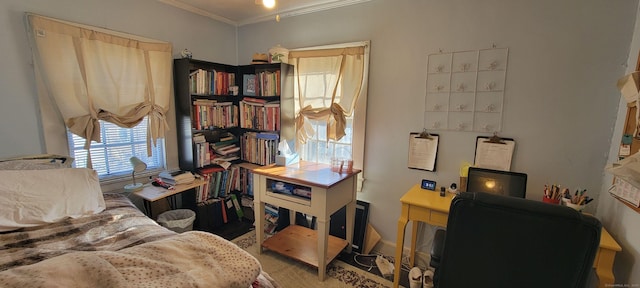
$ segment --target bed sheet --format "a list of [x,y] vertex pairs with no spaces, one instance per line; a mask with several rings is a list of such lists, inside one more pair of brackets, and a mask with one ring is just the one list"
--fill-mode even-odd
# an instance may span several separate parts
[[22,288],[36,286],[44,280],[49,287],[77,287],[112,281],[113,287],[165,287],[169,283],[176,287],[269,287],[277,287],[262,270],[260,264],[254,257],[231,242],[213,234],[197,231],[192,231],[179,234],[160,226],[141,212],[125,196],[118,194],[104,194],[106,210],[98,214],[36,227],[27,228],[0,234],[0,284]]

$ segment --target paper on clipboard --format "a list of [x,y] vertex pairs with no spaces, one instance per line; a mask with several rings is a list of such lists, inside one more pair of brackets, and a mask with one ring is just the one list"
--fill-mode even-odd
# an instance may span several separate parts
[[428,138],[421,136],[421,133],[410,133],[409,142],[409,146],[408,167],[411,168],[431,171],[435,171],[435,167],[437,152],[439,136],[434,134],[429,134]]
[[605,171],[613,174],[616,178],[621,178],[630,184],[636,187],[640,188],[640,181],[637,179],[640,179],[640,153],[636,153],[631,156],[625,158],[615,163],[610,164],[605,167]]
[[489,137],[477,137],[474,166],[482,168],[505,171],[510,171],[510,169],[513,153],[515,146],[515,141],[512,139],[501,138],[499,142],[492,142]]

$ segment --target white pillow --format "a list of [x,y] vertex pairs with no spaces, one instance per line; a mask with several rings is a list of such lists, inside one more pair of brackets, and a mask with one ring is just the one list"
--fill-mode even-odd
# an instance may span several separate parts
[[36,226],[59,221],[68,217],[76,218],[101,212],[106,208],[97,173],[93,169],[79,168],[64,168],[62,169],[36,170],[0,170],[0,220],[0,232],[15,230],[24,227]]

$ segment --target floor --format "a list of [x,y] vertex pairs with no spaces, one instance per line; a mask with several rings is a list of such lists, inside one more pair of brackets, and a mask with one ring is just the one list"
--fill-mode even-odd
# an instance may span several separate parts
[[[393,276],[385,277],[381,274],[375,263],[376,255],[363,255],[356,253],[349,253],[343,252],[338,255],[336,259],[355,267],[391,281],[393,281]],[[408,271],[402,270],[400,277],[400,285],[404,287],[409,287],[408,278]],[[390,256],[385,258],[391,260]]]
[[247,233],[255,228],[253,225],[253,220],[249,219],[243,217],[242,220],[232,223],[228,223],[209,232],[220,236],[229,241]]

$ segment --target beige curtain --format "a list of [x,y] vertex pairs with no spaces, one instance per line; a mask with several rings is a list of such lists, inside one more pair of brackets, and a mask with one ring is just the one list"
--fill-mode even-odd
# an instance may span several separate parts
[[327,120],[327,139],[338,141],[345,135],[346,117],[353,113],[358,98],[362,92],[365,66],[364,46],[330,49],[295,51],[289,51],[289,62],[295,66],[299,104],[301,108],[296,118],[297,139],[299,143],[305,143],[315,132],[312,126],[304,119]]
[[132,39],[129,35],[27,13],[27,21],[32,39],[36,73],[41,76],[42,84],[61,114],[67,127],[75,134],[86,139],[85,149],[89,150],[91,141],[101,142],[99,120],[110,122],[124,128],[135,127],[145,116],[149,116],[148,135],[148,154],[158,138],[163,138],[168,127],[165,117],[170,105],[172,68],[172,59],[171,44],[148,39]]

